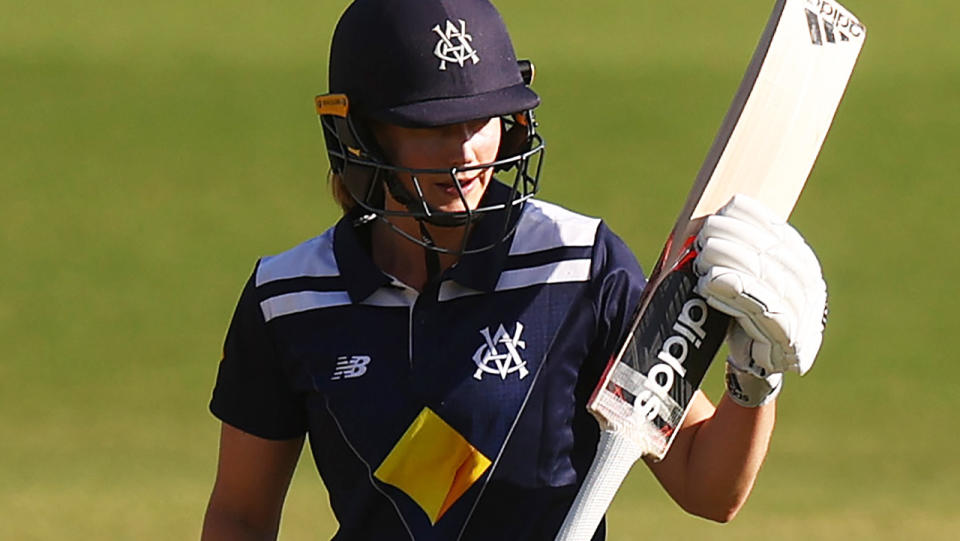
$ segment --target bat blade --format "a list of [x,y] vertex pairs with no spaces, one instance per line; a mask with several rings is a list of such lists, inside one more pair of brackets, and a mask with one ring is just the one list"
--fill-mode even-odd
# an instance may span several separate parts
[[713,310],[693,291],[697,280],[691,265],[696,254],[690,242],[700,229],[704,217],[717,211],[736,194],[745,194],[764,203],[786,221],[812,169],[850,77],[867,33],[865,27],[845,8],[833,0],[778,0],[742,81],[651,276],[636,313],[630,333],[615,357],[611,359],[587,406],[599,423],[602,435],[595,460],[558,535],[557,541],[590,540],[631,464],[643,455],[658,460],[665,456],[726,333],[729,318]]

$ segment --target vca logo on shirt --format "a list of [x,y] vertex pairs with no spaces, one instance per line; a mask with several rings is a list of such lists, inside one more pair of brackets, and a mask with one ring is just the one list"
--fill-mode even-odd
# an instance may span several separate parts
[[529,374],[526,363],[520,355],[520,350],[525,349],[525,342],[520,338],[524,328],[522,323],[516,321],[513,333],[508,333],[502,323],[492,337],[488,327],[479,331],[484,341],[473,354],[473,360],[477,367],[473,377],[481,381],[484,374],[491,374],[498,375],[505,381],[509,375],[516,372],[521,380]]

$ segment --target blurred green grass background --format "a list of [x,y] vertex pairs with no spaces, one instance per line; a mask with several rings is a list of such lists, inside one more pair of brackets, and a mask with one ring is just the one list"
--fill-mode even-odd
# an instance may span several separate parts
[[[326,160],[312,108],[312,95],[325,90],[326,53],[332,29],[346,2],[233,3],[225,2],[0,2],[0,461],[0,539],[196,539],[215,469],[218,423],[205,411],[228,318],[256,257],[282,250],[325,229],[338,215],[325,187]],[[817,368],[806,379],[789,378],[770,455],[749,503],[733,524],[720,526],[687,516],[677,509],[641,466],[635,470],[609,513],[611,540],[687,537],[703,539],[955,539],[960,532],[960,462],[955,410],[960,406],[960,371],[954,346],[958,233],[953,219],[960,173],[955,149],[960,122],[960,45],[949,31],[960,19],[956,3],[847,0],[871,34],[844,102],[793,220],[820,253],[831,290],[831,321]],[[520,55],[536,60],[543,104],[538,115],[549,146],[542,197],[587,213],[604,216],[650,267],[714,135],[769,13],[772,2],[616,2],[608,0],[565,4],[504,0],[499,3]],[[304,460],[288,499],[281,539],[326,539],[335,529],[318,476]],[[716,398],[722,389],[715,369],[705,387]]]

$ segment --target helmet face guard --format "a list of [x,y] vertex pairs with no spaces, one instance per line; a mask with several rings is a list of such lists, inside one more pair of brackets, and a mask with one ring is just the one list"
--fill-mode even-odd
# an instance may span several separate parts
[[[323,130],[332,171],[340,176],[345,188],[364,213],[358,220],[362,224],[379,218],[405,238],[424,247],[441,253],[464,254],[487,250],[513,234],[516,222],[513,218],[525,202],[537,193],[545,144],[536,130],[537,125],[532,110],[500,117],[502,125],[501,145],[496,160],[489,163],[441,169],[416,169],[397,166],[386,162],[367,124],[350,112],[349,98],[343,94],[329,94],[316,97],[316,111]],[[467,227],[485,216],[496,216],[503,224],[501,233],[493,243],[468,248],[466,234],[459,249],[442,248],[433,243],[423,224],[445,227]],[[483,200],[477,208],[470,209],[457,174],[491,168],[506,179],[495,178],[510,189],[508,196],[498,201]],[[453,212],[436,210],[425,201],[418,176],[448,174],[466,210]],[[390,218],[413,218],[421,223],[422,238],[417,238],[398,227]],[[385,199],[387,193],[406,208],[402,211],[386,209]],[[409,175],[413,181],[413,193],[399,182],[398,174]],[[528,72],[532,79],[532,64],[520,62],[529,66]]]

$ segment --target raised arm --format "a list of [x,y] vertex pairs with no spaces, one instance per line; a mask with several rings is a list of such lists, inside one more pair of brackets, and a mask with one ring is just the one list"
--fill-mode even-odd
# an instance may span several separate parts
[[744,504],[753,486],[767,451],[775,420],[775,401],[752,409],[738,405],[725,394],[716,409],[702,392],[698,392],[686,419],[669,452],[660,463],[648,461],[648,465],[664,488],[681,507],[692,514],[720,522],[730,521]]
[[781,391],[784,371],[804,374],[811,368],[822,341],[826,307],[826,289],[818,259],[797,231],[756,202],[740,195],[704,224],[697,241],[699,252],[696,266],[699,277],[698,290],[711,306],[732,316],[736,320],[726,338],[730,347],[726,376],[727,390],[716,409],[702,393],[698,394],[670,452],[661,463],[650,466],[664,487],[681,506],[692,513],[720,521],[729,521],[746,501],[768,448],[775,417],[775,397]]

